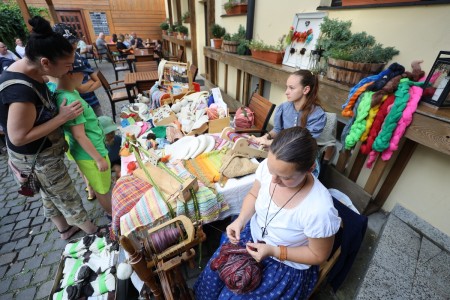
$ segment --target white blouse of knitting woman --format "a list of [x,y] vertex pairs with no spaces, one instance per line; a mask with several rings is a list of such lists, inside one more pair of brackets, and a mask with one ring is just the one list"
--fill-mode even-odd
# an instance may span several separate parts
[[274,117],[274,127],[270,132],[259,138],[252,137],[253,141],[261,145],[268,146],[271,144],[271,140],[282,130],[295,126],[300,126],[308,129],[315,139],[318,137],[326,123],[326,117],[325,113],[321,107],[318,97],[318,91],[319,85],[318,78],[308,70],[298,70],[289,76],[287,80],[285,93],[287,101],[279,105],[276,109]]
[[[305,265],[319,265],[328,258],[331,251],[334,239],[334,233],[326,234],[320,238],[312,238],[306,235],[308,228],[293,235],[303,236],[301,240],[291,241],[292,237],[285,237],[285,229],[279,227],[288,212],[294,213],[302,208],[302,202],[307,198],[309,206],[312,198],[319,203],[325,203],[317,206],[314,211],[309,212],[313,215],[317,214],[317,220],[322,219],[325,227],[330,221],[337,231],[339,224],[338,218],[328,200],[316,199],[322,195],[322,185],[310,174],[314,168],[317,149],[317,144],[307,129],[299,127],[293,127],[280,132],[271,145],[266,163],[271,180],[255,181],[254,185],[244,200],[240,213],[237,219],[227,227],[227,235],[232,243],[240,242],[240,232],[251,218],[251,232],[255,243],[247,243],[247,250],[256,261],[261,261],[267,257],[280,257],[280,248],[273,244],[276,239],[279,244],[288,246],[287,260]],[[275,213],[270,209],[269,205],[276,208]],[[266,243],[256,243],[257,240],[265,240]],[[287,229],[293,224],[285,224]],[[268,205],[261,205],[264,201]],[[333,211],[329,216],[329,209]],[[286,241],[282,240],[284,235]],[[324,220],[331,216],[329,220]]]

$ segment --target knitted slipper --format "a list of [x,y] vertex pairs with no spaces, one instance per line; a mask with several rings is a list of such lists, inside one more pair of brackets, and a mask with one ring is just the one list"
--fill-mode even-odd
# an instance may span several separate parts
[[[80,231],[81,229],[77,227],[77,231],[76,229],[70,236],[65,239],[62,240],[67,240],[71,239],[74,235]],[[69,232],[73,227],[74,226],[69,226],[68,228],[62,231],[59,231],[58,229],[58,233],[63,234]]]

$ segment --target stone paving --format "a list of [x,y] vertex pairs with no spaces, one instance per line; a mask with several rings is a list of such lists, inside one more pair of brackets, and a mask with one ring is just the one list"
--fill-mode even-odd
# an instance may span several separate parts
[[[7,168],[7,156],[3,153],[0,157],[0,300],[7,299],[46,299],[50,293],[61,256],[66,242],[60,239],[60,235],[51,221],[44,218],[42,204],[39,194],[31,199],[17,194],[17,186]],[[88,202],[84,182],[77,172],[75,164],[66,160],[70,175],[76,187],[83,200],[83,205],[89,213],[90,218],[98,225],[103,225],[108,222],[101,207],[97,201]],[[102,86],[96,93],[101,103],[104,114],[111,116],[111,107]],[[114,81],[114,73],[110,63],[105,61],[97,64],[108,80]],[[84,234],[80,232],[73,237],[80,237]],[[119,78],[124,78],[122,73]]]

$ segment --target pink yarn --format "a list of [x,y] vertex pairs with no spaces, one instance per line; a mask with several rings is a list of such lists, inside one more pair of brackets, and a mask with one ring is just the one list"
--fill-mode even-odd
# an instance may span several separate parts
[[402,116],[399,121],[390,141],[389,147],[383,151],[381,156],[384,161],[386,161],[390,159],[394,151],[398,150],[398,145],[401,138],[412,121],[413,115],[416,110],[421,97],[423,92],[423,88],[416,86],[412,86],[409,91],[410,94],[410,98],[405,109],[402,114]]

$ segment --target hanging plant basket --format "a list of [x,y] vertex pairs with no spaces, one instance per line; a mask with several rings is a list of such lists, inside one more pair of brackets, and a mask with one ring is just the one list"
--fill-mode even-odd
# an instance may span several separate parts
[[237,48],[239,44],[239,42],[235,41],[230,41],[224,40],[223,43],[223,50],[226,52],[233,53],[237,53]]
[[353,86],[358,83],[362,79],[372,75],[377,74],[383,70],[385,63],[359,63],[337,59],[329,58],[328,59],[327,79],[338,82],[346,85]]
[[251,50],[252,57],[256,59],[262,60],[268,62],[276,64],[281,64],[283,60],[284,52],[285,51],[267,51]]
[[246,14],[247,12],[247,4],[237,4],[231,7],[226,9],[226,13],[227,15],[231,15]]

